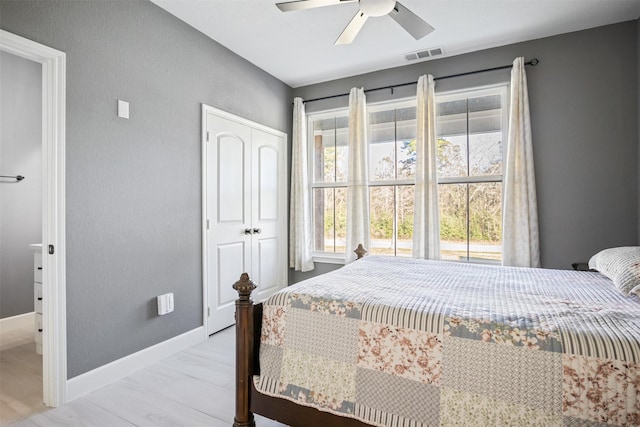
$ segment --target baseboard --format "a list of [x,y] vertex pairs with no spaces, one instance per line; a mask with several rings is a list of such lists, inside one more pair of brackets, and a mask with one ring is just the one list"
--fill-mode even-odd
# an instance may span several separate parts
[[112,362],[68,380],[67,382],[66,403],[98,389],[104,387],[172,355],[204,341],[206,336],[204,327],[199,327],[185,333]]
[[8,332],[12,330],[30,326],[30,327],[34,328],[35,317],[35,313],[33,312],[28,313],[0,319],[0,332]]

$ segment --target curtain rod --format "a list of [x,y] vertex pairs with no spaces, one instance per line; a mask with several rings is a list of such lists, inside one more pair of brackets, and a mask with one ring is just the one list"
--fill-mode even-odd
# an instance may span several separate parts
[[[472,71],[440,77],[434,77],[434,81],[464,76],[492,71],[513,68],[512,64],[506,65],[490,68]],[[394,88],[417,84],[417,80],[412,82],[410,82],[363,90],[365,93],[382,90],[391,89],[392,93]],[[349,93],[326,96],[302,101],[305,103],[341,97],[348,96]],[[540,61],[536,58],[524,63],[527,65],[536,66]]]

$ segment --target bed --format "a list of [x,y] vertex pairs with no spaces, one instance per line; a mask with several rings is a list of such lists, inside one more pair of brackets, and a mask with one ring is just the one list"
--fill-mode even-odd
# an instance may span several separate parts
[[[340,269],[285,288],[261,304],[254,304],[249,297],[255,286],[245,273],[234,286],[240,295],[236,305],[237,358],[235,427],[254,426],[254,412],[292,426],[496,426],[573,426],[640,426],[640,280],[639,248],[632,249],[632,254],[623,264],[595,256],[590,263],[601,272],[518,268],[386,257],[368,256]],[[613,273],[604,270],[605,265],[613,265]]]

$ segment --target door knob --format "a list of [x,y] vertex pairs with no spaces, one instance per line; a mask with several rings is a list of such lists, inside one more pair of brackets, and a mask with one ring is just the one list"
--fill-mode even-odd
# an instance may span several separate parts
[[254,228],[253,231],[253,233],[258,234],[262,233],[261,232],[261,229],[259,228]]
[[253,233],[251,232],[253,232],[251,228],[245,228],[244,233],[245,235],[249,235]]

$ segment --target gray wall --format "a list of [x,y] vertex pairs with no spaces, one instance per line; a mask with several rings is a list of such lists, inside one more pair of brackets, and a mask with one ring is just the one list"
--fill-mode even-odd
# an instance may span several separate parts
[[[425,62],[295,89],[293,94],[308,99],[347,92],[354,86],[369,88],[414,81],[422,74],[430,73],[437,77],[511,63],[515,57],[540,58],[539,66],[527,68],[536,172],[542,264],[548,268],[570,268],[571,263],[588,260],[591,255],[606,247],[638,244],[639,219],[638,214],[639,189],[638,178],[639,155],[638,98],[638,21],[629,22],[516,44],[469,54]],[[475,75],[436,82],[437,91],[509,81],[509,70]],[[397,90],[393,96],[387,91],[367,94],[368,103],[414,95],[415,86]],[[307,112],[348,105],[346,98],[307,104]],[[294,281],[302,276],[294,275]]]
[[[201,230],[201,103],[205,103],[288,133],[291,126],[291,93],[292,89],[148,1],[0,1],[1,28],[65,52],[67,56],[67,236],[67,310],[68,374],[70,378],[202,325]],[[175,293],[175,311],[167,316],[156,317],[155,297],[166,292]],[[131,120],[116,117],[117,99],[130,101]]]
[[314,270],[307,272],[295,271],[290,268],[289,283],[293,284],[306,279],[322,274],[335,270],[343,266],[344,265],[339,264],[327,263],[322,263],[316,262]]
[[27,246],[32,243],[40,243],[42,236],[42,156],[41,133],[42,98],[41,89],[41,64],[4,52],[0,52],[0,175],[21,175],[26,177],[20,182],[10,179],[0,178],[0,319],[34,311],[33,292],[33,250]]

